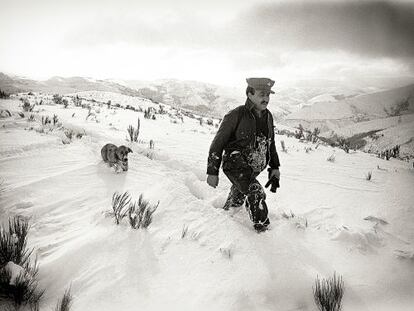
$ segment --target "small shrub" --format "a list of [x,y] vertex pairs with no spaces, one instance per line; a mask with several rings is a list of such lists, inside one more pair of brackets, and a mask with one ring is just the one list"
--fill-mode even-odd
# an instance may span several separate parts
[[54,126],[57,125],[58,121],[58,117],[55,113],[53,116],[53,124]]
[[29,101],[30,100],[24,99],[23,101],[23,105],[22,107],[25,112],[32,112],[34,108],[35,105],[31,105]]
[[148,150],[142,154],[146,155],[145,156],[151,160],[154,160],[156,154],[154,150]]
[[149,147],[150,149],[154,149],[155,148],[155,144],[153,140],[151,139],[149,143]]
[[341,301],[343,296],[344,290],[344,283],[341,276],[337,277],[335,272],[333,278],[323,279],[320,281],[318,277],[315,282],[315,286],[313,288],[314,299],[317,306],[320,311],[337,311],[341,310]]
[[29,228],[28,221],[20,217],[16,216],[8,220],[8,229],[0,226],[0,298],[4,298],[12,301],[17,309],[23,304],[25,305],[29,304],[32,310],[39,310],[39,302],[45,291],[38,289],[38,283],[37,279],[38,271],[38,266],[37,261],[32,265],[29,258],[33,251],[26,248],[27,235]]
[[291,211],[290,210],[290,214],[288,214],[285,212],[282,213],[282,217],[286,219],[290,219],[295,217],[295,214]]
[[64,132],[65,136],[70,140],[72,140],[74,135],[74,131],[71,129],[65,129]]
[[39,302],[43,295],[45,291],[38,288],[38,283],[37,279],[38,271],[38,266],[36,262],[34,266],[22,272],[12,281],[12,274],[6,269],[2,269],[0,273],[0,296],[4,298],[12,300],[15,306],[25,305],[29,304],[32,309],[38,308]]
[[299,124],[297,132],[295,129],[295,135],[294,133],[295,138],[300,139],[302,139],[304,136],[303,131],[304,133],[304,129],[303,126],[300,124]]
[[231,259],[233,255],[232,250],[230,247],[222,247],[219,249],[223,256],[229,259]]
[[183,227],[181,235],[181,239],[184,239],[185,235],[186,236],[188,232],[188,225],[183,225]]
[[6,110],[1,110],[0,113],[0,117],[4,118],[5,117],[10,117],[12,116],[9,110],[5,109]]
[[75,107],[80,107],[82,104],[82,100],[77,94],[76,96],[72,98],[73,103]]
[[283,140],[279,143],[281,143],[282,150],[283,152],[287,152],[287,150],[285,146],[285,142]]
[[67,108],[69,104],[69,103],[67,99],[62,99],[62,103],[65,109],[66,108]]
[[86,121],[87,120],[91,117],[91,118],[95,119],[96,122],[96,115],[93,111],[92,113],[91,107],[88,108],[88,113],[86,117]]
[[138,117],[137,124],[137,128],[134,128],[131,124],[127,129],[127,133],[128,131],[130,141],[133,142],[137,142],[140,130],[140,120]]
[[144,200],[143,195],[141,194],[138,201],[130,204],[128,209],[129,221],[130,224],[133,229],[143,228],[146,229],[152,222],[152,216],[158,207],[160,201],[158,201],[157,205],[151,205],[148,200]]
[[335,162],[335,154],[330,155],[327,159],[327,161],[331,162]]
[[26,117],[25,116],[23,112],[19,112],[18,115],[22,118]]
[[7,99],[11,96],[5,92],[1,90],[0,91],[0,98],[3,99]]
[[128,213],[129,209],[125,209],[130,202],[131,198],[129,193],[127,192],[122,193],[124,194],[120,194],[116,191],[113,195],[112,200],[112,205],[113,211],[112,215],[114,216],[116,224],[119,225],[120,221],[124,218],[125,218]]
[[0,225],[0,267],[2,267],[11,261],[18,265],[23,266],[27,265],[29,261],[29,257],[33,251],[26,248],[27,240],[27,234],[29,229],[29,225],[27,220],[17,216],[8,220],[8,231]]
[[53,97],[53,102],[58,105],[63,104],[63,97],[58,94],[54,94]]
[[365,177],[366,177],[366,180],[370,181],[372,177],[372,171],[368,171]]
[[72,290],[70,288],[66,290],[63,296],[58,302],[55,308],[55,311],[69,311],[72,303],[73,298],[70,291]]
[[35,120],[35,115],[33,114],[31,114],[28,119],[29,122],[34,122]]
[[49,116],[42,116],[41,122],[44,126],[48,124],[51,124],[52,121],[50,120]]

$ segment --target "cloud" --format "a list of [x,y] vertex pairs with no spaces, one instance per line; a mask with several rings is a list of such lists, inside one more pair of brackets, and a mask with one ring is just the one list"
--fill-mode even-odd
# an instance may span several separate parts
[[150,20],[130,16],[126,18],[104,18],[76,30],[65,39],[68,44],[94,45],[127,42],[131,44],[141,45],[231,50],[239,49],[264,51],[268,49],[280,51],[303,49],[304,50],[340,50],[368,57],[389,57],[408,58],[414,56],[414,3],[396,3],[367,1],[327,2],[314,1],[306,2],[288,1],[268,4],[256,4],[226,23],[217,24],[203,16],[191,15],[187,12],[176,12],[168,18],[154,18]]
[[[357,1],[276,0],[242,0],[198,2],[187,0],[177,0],[181,3],[159,0],[147,2],[123,0],[123,3],[90,1],[73,4],[67,1],[63,7],[53,2],[29,7],[18,5],[15,9],[26,14],[23,19],[11,18],[16,14],[7,14],[8,20],[0,20],[0,24],[4,26],[0,32],[8,40],[19,37],[20,46],[10,45],[0,51],[0,66],[25,68],[36,63],[45,70],[49,66],[58,71],[66,66],[73,72],[88,68],[90,74],[128,76],[138,75],[139,69],[145,68],[155,76],[182,76],[185,70],[185,77],[205,75],[212,79],[231,71],[234,77],[280,71],[280,76],[302,76],[346,74],[363,74],[366,70],[376,74],[378,67],[384,74],[397,72],[414,76],[414,2]],[[105,73],[99,68],[107,68]],[[361,73],[358,68],[365,68]],[[117,65],[122,60],[122,66]]]
[[393,3],[382,1],[313,2],[288,2],[258,5],[241,18],[247,22],[242,25],[241,31],[252,37],[257,37],[257,47],[263,47],[277,45],[286,49],[323,50],[340,50],[368,57],[387,57],[408,58],[414,56],[414,3]]

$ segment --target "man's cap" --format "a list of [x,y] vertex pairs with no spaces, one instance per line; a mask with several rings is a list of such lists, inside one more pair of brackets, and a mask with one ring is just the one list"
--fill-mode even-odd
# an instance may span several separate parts
[[272,94],[276,93],[275,92],[271,90],[275,82],[275,81],[272,80],[268,78],[247,78],[246,80],[248,85],[256,90],[264,90],[269,92]]

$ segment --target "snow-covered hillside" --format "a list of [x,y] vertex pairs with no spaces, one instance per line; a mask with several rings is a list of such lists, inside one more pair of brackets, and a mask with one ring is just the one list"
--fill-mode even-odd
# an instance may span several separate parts
[[[410,141],[414,139],[412,124],[414,113],[414,85],[374,93],[356,96],[348,99],[338,100],[330,98],[328,94],[318,96],[311,100],[312,104],[304,106],[299,110],[290,114],[281,121],[284,125],[292,127],[297,127],[301,124],[305,129],[312,130],[318,127],[321,131],[320,137],[331,138],[340,137],[351,138],[357,135],[364,139],[366,143],[363,150],[382,151],[386,148],[391,148],[398,144],[404,145],[403,149],[406,156],[414,156]],[[371,132],[380,132],[378,135],[386,139],[370,139]]]
[[[204,182],[208,149],[217,129],[194,118],[184,116],[178,123],[175,117],[178,111],[166,106],[168,113],[156,115],[156,120],[144,119],[142,112],[103,105],[99,101],[145,108],[151,107],[159,109],[159,105],[147,100],[110,93],[91,92],[78,95],[96,100],[87,102],[91,109],[53,104],[47,100],[22,116],[21,102],[17,100],[0,100],[0,109],[11,112],[0,119],[0,178],[4,180],[0,194],[0,215],[3,226],[9,216],[20,215],[30,218],[29,246],[34,248],[38,257],[40,286],[46,290],[40,310],[52,310],[58,299],[70,285],[74,299],[71,311],[140,310],[317,310],[311,292],[316,277],[329,277],[335,272],[343,276],[345,284],[343,310],[409,311],[414,303],[414,211],[412,207],[414,176],[413,164],[393,159],[386,161],[362,152],[349,153],[327,146],[302,143],[293,138],[277,135],[277,148],[284,141],[288,152],[279,152],[281,163],[281,187],[276,194],[267,191],[271,230],[257,235],[244,208],[225,211],[221,208],[226,199],[230,184],[222,173],[218,188],[212,189]],[[116,191],[129,191],[136,201],[141,193],[151,202],[161,201],[147,230],[132,230],[125,219],[118,227],[110,215],[112,194]],[[129,171],[117,174],[102,162],[100,150],[108,142],[128,145],[134,152],[129,154]],[[135,125],[140,117],[139,143],[126,142],[128,124]],[[41,125],[41,117],[57,115],[59,125]],[[82,134],[80,138],[68,138],[69,131]],[[266,181],[266,172],[258,177],[263,185]],[[365,179],[367,172],[372,172],[372,180]],[[155,143],[155,149],[149,149],[150,139]],[[335,162],[325,160],[334,153]],[[35,96],[30,98],[32,103],[41,100]]]
[[370,94],[360,95],[352,98],[339,101],[318,101],[315,103],[289,115],[285,120],[299,120],[301,119],[310,121],[315,120],[343,120],[348,119],[357,121],[363,117],[367,120],[375,119],[404,114],[414,113],[414,84],[408,86],[399,88]]

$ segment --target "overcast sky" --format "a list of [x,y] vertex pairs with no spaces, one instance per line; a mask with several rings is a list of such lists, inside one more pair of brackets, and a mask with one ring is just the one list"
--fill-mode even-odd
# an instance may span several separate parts
[[66,76],[86,76],[98,78],[149,80],[161,78],[189,79],[229,85],[243,84],[247,76],[268,76],[280,81],[286,80],[323,78],[354,79],[363,76],[414,76],[414,1],[312,1],[210,0],[206,1],[190,0],[115,0],[82,0],[61,1],[51,0],[0,0],[0,71],[40,79],[45,79],[55,75]]

